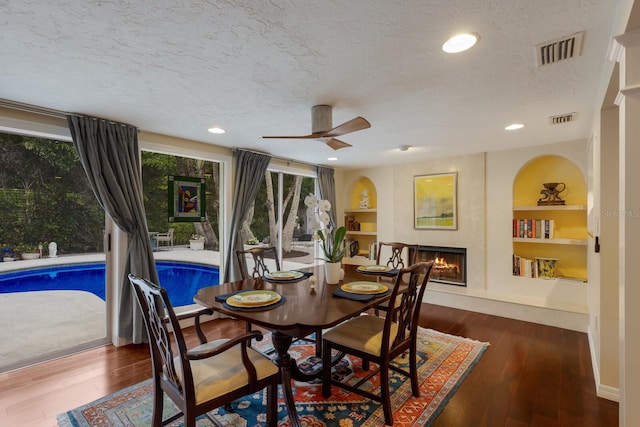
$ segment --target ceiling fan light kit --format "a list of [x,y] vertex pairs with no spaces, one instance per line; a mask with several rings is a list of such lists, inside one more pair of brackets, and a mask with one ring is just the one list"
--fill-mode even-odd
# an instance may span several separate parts
[[312,139],[319,140],[326,143],[330,147],[335,150],[351,146],[351,145],[336,138],[336,137],[368,128],[372,125],[362,117],[357,117],[346,122],[332,129],[332,107],[328,105],[317,105],[312,107],[312,132],[310,135],[294,136],[264,136],[261,138],[292,139]]

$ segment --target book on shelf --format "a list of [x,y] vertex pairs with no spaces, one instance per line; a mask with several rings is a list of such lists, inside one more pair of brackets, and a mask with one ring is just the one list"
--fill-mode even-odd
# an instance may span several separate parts
[[376,260],[377,258],[377,254],[378,246],[377,242],[373,241],[369,246],[369,259],[372,260]]
[[354,231],[353,224],[353,223],[355,220],[354,216],[350,215],[347,215],[345,219],[346,229],[350,231]]
[[513,219],[513,236],[511,237],[518,238],[553,239],[554,238],[555,224],[553,219],[548,219],[544,220],[540,219]]
[[346,248],[346,252],[348,256],[349,257],[353,257],[359,254],[359,242],[356,240],[353,240],[349,239],[345,241]]
[[513,270],[512,275],[522,277],[537,278],[538,276],[538,261],[526,258],[513,254]]

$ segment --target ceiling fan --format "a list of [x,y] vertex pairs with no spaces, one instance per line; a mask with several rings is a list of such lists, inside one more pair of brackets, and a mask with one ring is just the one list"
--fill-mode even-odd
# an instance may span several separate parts
[[335,138],[339,136],[369,128],[371,125],[367,120],[362,117],[357,117],[346,122],[332,129],[332,107],[328,105],[317,105],[312,107],[312,132],[310,135],[296,136],[264,136],[261,138],[296,139],[313,139],[323,141],[330,147],[335,150],[348,147],[352,145]]

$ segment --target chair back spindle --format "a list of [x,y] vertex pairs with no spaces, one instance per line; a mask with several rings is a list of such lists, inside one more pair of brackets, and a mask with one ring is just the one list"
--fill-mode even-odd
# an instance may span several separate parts
[[[241,275],[242,279],[245,280],[249,278],[260,278],[266,273],[271,272],[266,261],[268,259],[273,259],[275,263],[275,267],[276,271],[280,270],[280,264],[276,248],[272,246],[270,247],[258,247],[236,252],[237,259],[240,267]],[[249,275],[249,269],[247,265],[247,255],[250,255],[253,262],[253,268]]]
[[[389,266],[393,269],[400,269],[415,264],[418,246],[417,244],[409,244],[397,242],[379,242],[376,263],[382,266],[383,262],[381,256],[383,251],[387,252],[386,249],[390,249],[391,253],[385,265]],[[406,249],[406,259],[404,253]]]
[[[146,318],[145,324],[151,348],[152,365],[155,375],[163,375],[183,397],[187,398],[184,391],[194,388],[189,384],[182,384],[179,378],[182,377],[186,383],[192,378],[191,367],[186,358],[187,351],[184,338],[179,322],[176,317],[166,290],[144,279],[137,278],[131,279],[143,314]],[[173,350],[175,348],[183,363],[181,363],[182,375],[178,375],[174,361],[175,355]]]

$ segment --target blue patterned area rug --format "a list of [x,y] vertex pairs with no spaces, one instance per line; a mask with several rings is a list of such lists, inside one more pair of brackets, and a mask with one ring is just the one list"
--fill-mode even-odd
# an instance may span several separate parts
[[[394,426],[429,426],[439,413],[483,354],[489,344],[444,334],[428,329],[418,329],[420,398],[412,397],[410,382],[407,378],[392,371],[390,382],[394,415]],[[297,403],[296,408],[303,424],[310,427],[333,426],[347,427],[356,426],[384,426],[383,410],[378,403],[333,386],[333,394],[329,399],[322,398],[320,381],[313,383],[293,383],[294,395]],[[148,380],[57,416],[59,427],[100,427],[113,426],[146,427],[151,425],[152,399],[152,380]],[[223,426],[264,426],[266,417],[264,393],[257,393],[235,401],[229,413],[221,408],[212,412]],[[311,369],[322,361],[314,355],[313,344],[292,345],[291,354],[296,358],[302,370]],[[363,375],[359,358],[341,360],[334,374],[355,381]],[[278,425],[283,427],[291,424],[281,395],[278,407]],[[165,396],[165,418],[177,412],[170,400]],[[212,425],[204,415],[197,423],[198,427],[208,427]],[[374,390],[380,386],[375,375],[368,386]],[[270,344],[268,339],[258,343],[264,352]],[[170,426],[178,427],[183,425],[180,419]],[[396,359],[395,363],[401,365],[409,360]]]

